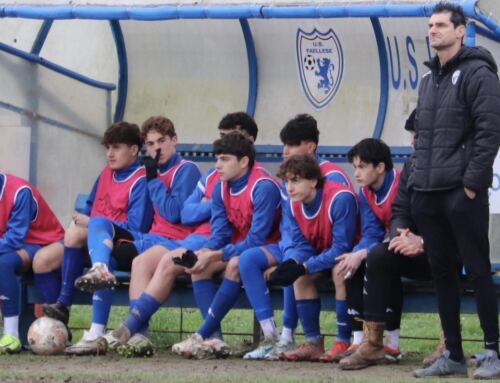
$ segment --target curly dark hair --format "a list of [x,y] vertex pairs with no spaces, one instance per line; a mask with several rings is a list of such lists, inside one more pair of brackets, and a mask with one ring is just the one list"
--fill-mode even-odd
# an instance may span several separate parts
[[139,149],[142,145],[142,140],[139,127],[135,124],[122,121],[113,124],[106,130],[102,139],[101,143],[106,146],[113,144],[122,143],[126,144],[130,146],[137,145]]
[[227,134],[213,143],[213,153],[216,155],[222,154],[226,154],[235,155],[240,161],[244,156],[248,157],[249,161],[249,168],[252,168],[255,162],[256,154],[255,146],[252,141],[240,133],[235,131]]
[[283,162],[280,167],[277,176],[284,181],[298,177],[309,180],[317,180],[316,189],[322,188],[326,180],[316,159],[308,155],[293,155]]
[[143,138],[145,141],[147,134],[151,131],[156,131],[161,134],[165,136],[169,136],[171,138],[176,137],[176,133],[174,125],[172,121],[166,117],[162,116],[153,116],[144,121],[142,125],[141,132]]

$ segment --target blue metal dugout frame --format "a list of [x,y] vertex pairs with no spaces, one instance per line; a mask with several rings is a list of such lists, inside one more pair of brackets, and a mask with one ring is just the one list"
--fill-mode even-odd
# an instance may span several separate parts
[[[117,99],[113,120],[117,121],[123,118],[126,106],[128,77],[126,46],[119,20],[135,20],[148,21],[190,19],[210,19],[239,20],[246,46],[249,75],[249,86],[246,112],[254,116],[258,94],[258,62],[252,33],[247,19],[274,19],[329,18],[370,18],[379,52],[381,86],[378,112],[374,130],[373,137],[380,138],[382,134],[387,110],[389,93],[388,59],[379,18],[396,17],[429,17],[437,1],[425,4],[396,4],[389,2],[382,4],[337,4],[276,6],[259,4],[227,5],[172,5],[150,6],[80,6],[70,5],[56,6],[10,5],[0,6],[0,17],[15,17],[44,20],[30,54],[0,43],[0,50],[37,63],[86,84],[111,91],[117,89]],[[39,57],[40,53],[53,21],[67,19],[108,20],[110,24],[117,51],[118,63],[118,86],[94,80]],[[481,23],[484,27],[473,23],[468,27],[467,44],[474,45],[476,33],[495,41],[500,41],[500,27],[496,21],[481,13],[477,5],[477,0],[459,0],[454,2],[462,6],[468,18]],[[344,147],[328,147],[333,149],[334,154],[325,153],[326,156],[334,155],[345,156]],[[269,146],[259,146],[259,151],[270,156],[269,149],[276,155],[276,151]],[[395,147],[396,154],[407,155],[408,149]],[[199,145],[191,145],[186,150],[193,153],[198,152]],[[207,145],[206,152],[211,149]]]

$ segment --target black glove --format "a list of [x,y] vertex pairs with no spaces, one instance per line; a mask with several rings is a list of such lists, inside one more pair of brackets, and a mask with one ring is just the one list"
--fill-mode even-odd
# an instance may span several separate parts
[[306,274],[306,269],[302,264],[298,264],[295,260],[290,259],[277,266],[277,267],[270,275],[269,279],[269,283],[273,285],[287,286],[291,285],[301,276]]
[[193,267],[196,263],[198,259],[198,258],[194,252],[190,250],[188,250],[183,253],[181,257],[173,257],[172,259],[174,263],[174,264],[185,267],[189,269]]
[[161,152],[160,148],[156,150],[156,154],[154,158],[147,156],[142,158],[142,162],[146,169],[146,175],[147,181],[149,181],[155,179],[158,175],[158,164]]

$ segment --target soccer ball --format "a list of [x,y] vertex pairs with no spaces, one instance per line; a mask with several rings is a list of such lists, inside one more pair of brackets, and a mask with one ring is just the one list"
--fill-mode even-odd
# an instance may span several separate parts
[[68,338],[68,332],[65,325],[60,321],[47,317],[41,317],[32,323],[28,331],[28,342],[32,351],[36,354],[45,355],[54,355],[62,353],[65,349]]
[[304,68],[309,71],[310,71],[314,70],[316,66],[314,57],[311,55],[306,55],[304,58]]

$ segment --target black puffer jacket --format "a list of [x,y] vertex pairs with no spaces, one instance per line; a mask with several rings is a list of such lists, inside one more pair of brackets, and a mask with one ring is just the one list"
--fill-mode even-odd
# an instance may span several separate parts
[[426,191],[448,190],[462,185],[477,191],[487,189],[492,183],[492,166],[498,150],[500,141],[500,86],[497,75],[497,66],[492,56],[486,49],[479,47],[472,48],[462,47],[458,53],[441,68],[437,56],[432,61],[424,63],[432,70],[423,76],[419,92],[419,98],[417,107],[415,164],[412,179],[415,190]]

